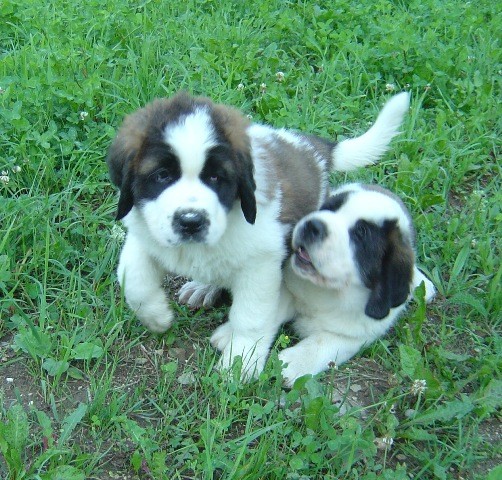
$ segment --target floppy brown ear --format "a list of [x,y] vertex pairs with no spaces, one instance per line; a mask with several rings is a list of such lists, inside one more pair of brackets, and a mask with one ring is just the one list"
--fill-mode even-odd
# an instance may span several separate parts
[[126,216],[133,206],[132,175],[132,164],[143,142],[148,124],[154,107],[158,101],[141,109],[126,117],[115,138],[109,150],[107,158],[107,163],[111,180],[116,186],[120,188],[120,195],[117,214],[116,218],[119,220]]
[[370,297],[365,308],[366,315],[377,320],[381,320],[387,316],[392,308],[402,305],[407,299],[410,293],[410,287],[413,275],[414,258],[414,254],[412,249],[408,242],[404,239],[402,234],[395,222],[385,222],[384,227],[387,231],[387,243],[385,253],[382,260],[380,275],[371,290]]

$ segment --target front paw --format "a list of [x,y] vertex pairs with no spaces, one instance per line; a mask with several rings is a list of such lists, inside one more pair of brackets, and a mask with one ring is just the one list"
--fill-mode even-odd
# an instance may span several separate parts
[[298,346],[285,349],[279,353],[278,358],[283,364],[282,374],[285,386],[291,387],[298,378],[309,374],[314,375],[318,372],[313,363]]
[[226,322],[218,327],[213,333],[210,339],[210,342],[212,346],[222,352],[232,340],[233,333],[233,329],[230,322]]
[[135,309],[137,316],[143,325],[149,330],[154,333],[163,333],[169,329],[173,321],[174,317],[173,313],[165,299],[160,300],[162,301],[155,301],[145,302]]
[[178,293],[179,302],[185,304],[191,308],[209,307],[213,306],[218,299],[221,293],[221,289],[217,287],[200,283],[195,281],[191,281],[184,284]]
[[[225,343],[225,347],[221,349],[222,353],[221,357],[216,366],[219,371],[226,371],[231,369],[238,357],[242,363],[241,374],[241,381],[248,381],[256,377],[263,371],[267,357],[268,351],[260,342],[254,342],[248,339],[232,334],[231,326],[227,323],[219,328],[225,327],[219,332],[216,330],[211,339],[211,343],[218,348]],[[222,341],[219,345],[215,345],[216,341]],[[218,332],[218,339],[213,338]]]

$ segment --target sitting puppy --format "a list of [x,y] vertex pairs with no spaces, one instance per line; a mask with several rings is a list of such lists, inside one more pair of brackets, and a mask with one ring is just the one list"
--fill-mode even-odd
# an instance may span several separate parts
[[168,272],[193,279],[181,292],[180,298],[193,306],[212,303],[219,289],[228,289],[233,297],[228,322],[216,329],[210,341],[222,352],[220,367],[229,367],[237,355],[243,358],[244,377],[260,372],[279,328],[277,313],[282,277],[281,267],[288,254],[287,240],[295,223],[306,214],[319,208],[328,196],[328,174],[334,170],[348,170],[373,163],[386,151],[391,140],[397,133],[409,105],[409,94],[401,93],[389,100],[372,127],[362,136],[337,142],[310,135],[251,123],[239,111],[202,97],[194,97],[181,93],[171,98],[157,100],[127,117],[112,144],[107,159],[112,182],[120,188],[117,216],[127,226],[127,237],[119,259],[118,274],[127,301],[143,324],[153,332],[164,333],[170,326],[174,316],[161,282]]
[[303,339],[296,345],[282,351],[278,356],[284,365],[283,375],[286,384],[291,386],[297,378],[307,374],[316,374],[328,368],[329,363],[340,364],[348,360],[363,347],[384,334],[394,323],[403,310],[414,289],[424,281],[427,301],[431,300],[435,292],[434,285],[416,268],[414,249],[415,233],[410,215],[402,201],[389,191],[377,186],[349,184],[334,191],[319,210],[304,217],[294,228],[292,242],[294,253],[285,268],[281,316],[284,321],[294,319],[294,328]]

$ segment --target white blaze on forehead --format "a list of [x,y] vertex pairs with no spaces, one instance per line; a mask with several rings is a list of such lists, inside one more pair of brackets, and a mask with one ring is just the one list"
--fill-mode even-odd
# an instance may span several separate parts
[[381,225],[387,220],[393,219],[397,220],[404,232],[410,230],[411,226],[408,218],[405,212],[397,202],[393,198],[376,191],[362,190],[351,194],[340,210],[346,218],[355,220],[362,219]]
[[169,144],[179,159],[182,174],[191,177],[198,177],[203,168],[205,163],[207,150],[216,145],[216,137],[210,116],[205,109],[200,108],[180,119],[178,123],[167,126],[164,135],[165,142]]

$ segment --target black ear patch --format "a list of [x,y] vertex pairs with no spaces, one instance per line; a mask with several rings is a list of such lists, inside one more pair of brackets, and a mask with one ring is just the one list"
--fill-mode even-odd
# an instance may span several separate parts
[[391,309],[403,304],[408,298],[413,273],[414,255],[410,245],[403,237],[395,220],[386,220],[382,226],[363,220],[359,220],[349,233],[354,249],[354,254],[364,285],[371,290],[370,297],[365,308],[366,315],[377,320],[384,319],[389,313]]
[[125,174],[122,180],[122,184],[120,188],[120,194],[116,216],[116,220],[120,220],[126,216],[130,211],[134,204],[134,198],[132,186],[132,178],[131,169],[129,168]]
[[240,173],[238,188],[238,192],[241,202],[241,208],[247,223],[254,224],[256,219],[257,210],[255,194],[256,185],[254,179],[252,161],[250,155],[238,154],[239,160],[242,163],[243,167]]
[[120,188],[120,194],[116,217],[116,220],[120,220],[126,216],[133,207],[132,175],[131,172],[133,159],[137,151],[126,151],[120,143],[116,140],[111,147],[107,159],[111,181]]

